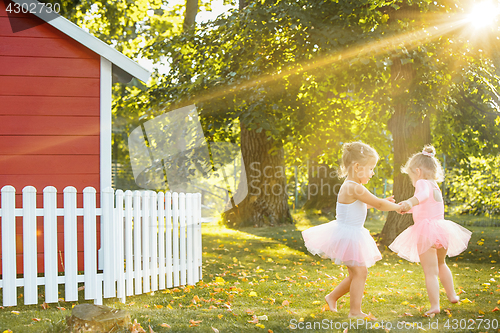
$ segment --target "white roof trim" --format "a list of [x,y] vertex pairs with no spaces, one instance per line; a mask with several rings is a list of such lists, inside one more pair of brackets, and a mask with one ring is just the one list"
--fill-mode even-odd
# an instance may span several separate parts
[[55,14],[40,13],[39,9],[42,4],[35,0],[12,0],[16,3],[21,4],[28,4],[28,9],[30,4],[34,4],[37,9],[32,13],[57,29],[106,59],[134,77],[146,83],[150,77],[151,73],[134,61],[76,25],[58,14],[56,18],[53,18]]

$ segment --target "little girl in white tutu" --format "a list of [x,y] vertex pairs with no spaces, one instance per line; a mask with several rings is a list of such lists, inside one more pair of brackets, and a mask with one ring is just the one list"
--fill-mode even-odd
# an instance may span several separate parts
[[349,274],[332,292],[324,297],[331,311],[337,312],[337,300],[346,293],[350,291],[350,308],[349,317],[364,317],[368,316],[361,309],[361,305],[367,273],[367,268],[382,258],[375,242],[368,231],[364,226],[368,208],[372,207],[385,211],[401,211],[401,206],[394,203],[393,197],[381,199],[370,193],[362,184],[366,184],[374,174],[374,169],[379,157],[376,151],[368,145],[360,142],[344,143],[343,150],[342,163],[339,175],[347,178],[341,187],[337,196],[336,215],[336,220],[304,230],[302,234],[307,249],[313,254],[317,254],[329,258],[337,264],[343,264],[347,266]]
[[401,257],[412,262],[420,262],[424,271],[426,286],[431,306],[426,315],[440,313],[439,298],[439,288],[438,275],[450,302],[457,303],[459,299],[454,290],[452,274],[445,262],[445,256],[456,256],[466,249],[471,235],[470,231],[453,222],[444,219],[444,205],[440,189],[436,181],[443,181],[443,171],[439,162],[435,157],[435,149],[431,146],[425,146],[422,152],[413,155],[401,170],[409,175],[415,188],[415,195],[411,198],[400,203],[403,207],[402,212],[413,213],[414,225],[409,227],[396,237],[389,247]]

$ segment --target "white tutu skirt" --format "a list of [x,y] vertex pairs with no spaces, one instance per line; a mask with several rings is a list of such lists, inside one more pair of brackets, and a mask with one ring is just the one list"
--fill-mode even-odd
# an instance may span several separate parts
[[466,249],[472,233],[467,229],[452,221],[441,219],[424,219],[402,231],[388,247],[395,252],[401,257],[412,262],[420,262],[419,255],[425,252],[431,247],[447,249],[447,255],[451,257],[459,254]]
[[339,223],[336,220],[312,227],[303,231],[302,236],[305,242],[306,249],[313,254],[318,255],[324,258],[329,258],[337,264],[341,264],[349,266],[364,266],[369,267],[382,258],[381,254],[374,240],[367,229],[361,226],[354,226]]

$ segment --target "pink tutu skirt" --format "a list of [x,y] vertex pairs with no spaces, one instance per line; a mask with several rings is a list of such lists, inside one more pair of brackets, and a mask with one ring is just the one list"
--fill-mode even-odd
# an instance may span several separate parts
[[374,240],[367,229],[361,226],[353,226],[339,223],[335,220],[333,221],[312,227],[303,231],[302,234],[306,247],[310,253],[320,256],[324,258],[329,258],[337,264],[341,264],[349,266],[364,266],[369,267],[382,258],[381,254]]
[[425,219],[402,231],[388,247],[395,252],[401,257],[412,262],[420,262],[419,255],[425,252],[431,247],[447,249],[447,255],[451,257],[459,254],[466,249],[472,233],[467,229],[452,221],[440,219],[436,220]]

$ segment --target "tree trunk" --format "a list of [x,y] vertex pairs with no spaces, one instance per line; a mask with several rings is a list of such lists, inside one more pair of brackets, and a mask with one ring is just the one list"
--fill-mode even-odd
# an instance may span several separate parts
[[[405,174],[401,174],[401,166],[405,164],[408,158],[413,154],[421,150],[425,144],[429,144],[431,140],[429,116],[425,116],[421,112],[411,113],[409,108],[410,98],[414,83],[414,72],[412,63],[402,64],[400,58],[395,58],[393,62],[391,69],[392,86],[394,95],[394,106],[395,112],[389,122],[388,127],[393,136],[394,150],[394,181],[393,192],[396,202],[408,199],[414,195],[414,188],[409,177]],[[388,246],[394,240],[397,235],[413,223],[412,214],[407,214],[401,215],[394,212],[389,212],[386,222],[381,233],[381,244]]]
[[198,12],[198,0],[186,0],[186,10],[183,25],[183,31],[186,32],[193,28],[195,24],[195,20]]
[[335,213],[337,195],[340,188],[341,182],[337,175],[337,171],[325,164],[320,164],[315,161],[311,161],[307,163],[308,171],[308,177],[307,200],[303,207],[304,210],[317,209],[322,210],[322,213],[333,214]]
[[224,222],[227,226],[236,228],[250,226],[276,225],[293,222],[289,209],[284,160],[284,153],[283,148],[278,149],[273,156],[269,152],[273,146],[273,142],[269,140],[264,131],[258,133],[254,130],[248,131],[242,123],[240,127],[241,133],[241,147],[244,169],[242,173],[236,194],[230,201],[226,210],[222,217]]

